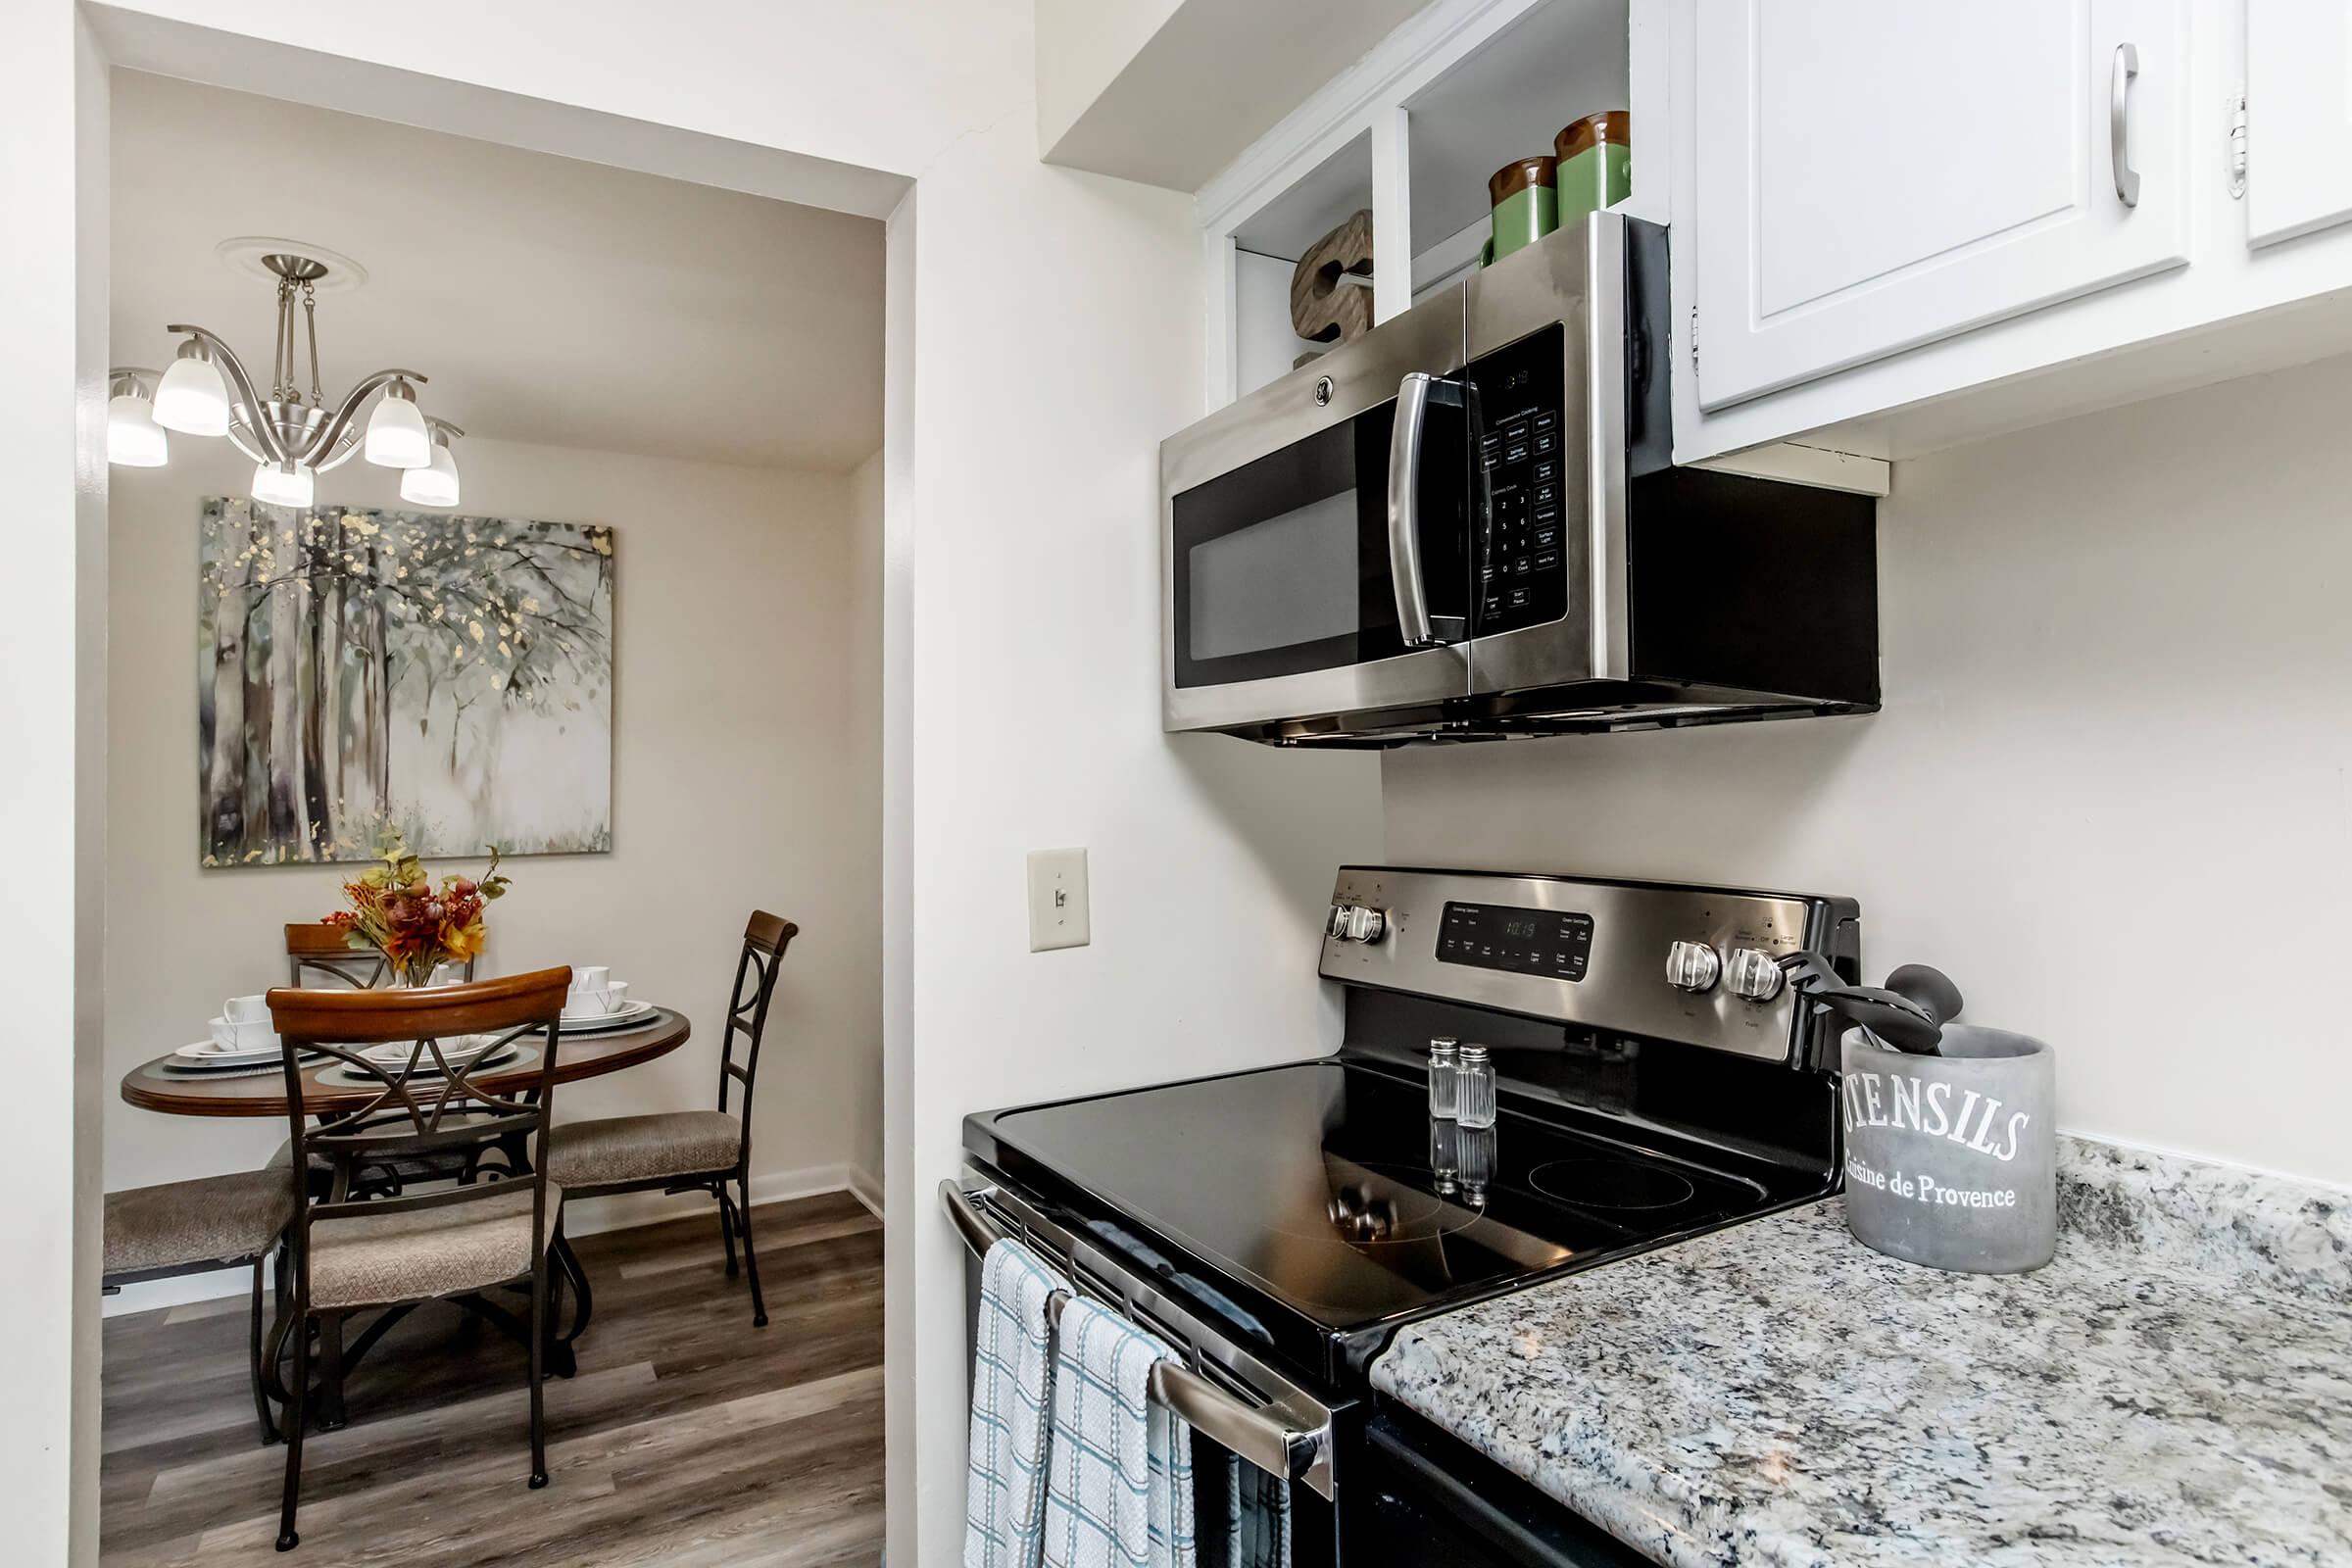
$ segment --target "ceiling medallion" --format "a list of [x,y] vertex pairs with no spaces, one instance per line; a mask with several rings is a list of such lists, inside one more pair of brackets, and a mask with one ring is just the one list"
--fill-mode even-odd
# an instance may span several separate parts
[[[331,407],[322,392],[316,322],[317,296],[365,280],[358,266],[316,247],[262,249],[267,242],[231,239],[220,250],[233,265],[255,264],[275,281],[276,330],[267,397],[226,342],[203,326],[172,323],[166,330],[182,338],[176,357],[166,371],[120,366],[110,372],[108,461],[129,466],[161,466],[170,459],[166,432],[226,438],[257,465],[250,494],[257,501],[301,509],[314,505],[316,476],[361,455],[376,466],[402,470],[400,496],[415,505],[456,507],[461,490],[451,444],[463,431],[420,411],[416,391],[428,378],[412,370],[393,368],[371,371]],[[303,389],[298,348],[307,344],[308,390]],[[359,414],[373,401],[364,426]]]

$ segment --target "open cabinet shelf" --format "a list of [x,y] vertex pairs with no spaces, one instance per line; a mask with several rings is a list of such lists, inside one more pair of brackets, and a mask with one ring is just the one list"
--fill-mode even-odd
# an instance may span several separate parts
[[1200,194],[1209,265],[1223,274],[1212,285],[1208,403],[1215,407],[1290,372],[1298,358],[1328,347],[1297,337],[1288,306],[1298,257],[1357,210],[1375,214],[1374,318],[1383,320],[1475,266],[1488,231],[1488,177],[1512,159],[1549,153],[1560,128],[1597,110],[1628,110],[1634,126],[1634,194],[1624,208],[1663,220],[1667,171],[1663,23],[1659,0],[1437,0],[1305,103]]
[[1404,104],[1409,120],[1410,244],[1415,297],[1473,267],[1490,229],[1488,178],[1512,159],[1551,153],[1556,132],[1589,113],[1629,108],[1627,0],[1557,0],[1533,9],[1487,40],[1450,71]]
[[1330,347],[1296,335],[1289,303],[1296,265],[1310,247],[1356,213],[1373,206],[1371,140],[1368,132],[1355,137],[1309,170],[1233,233],[1234,294],[1237,309],[1238,393],[1250,392],[1291,370],[1298,358]]

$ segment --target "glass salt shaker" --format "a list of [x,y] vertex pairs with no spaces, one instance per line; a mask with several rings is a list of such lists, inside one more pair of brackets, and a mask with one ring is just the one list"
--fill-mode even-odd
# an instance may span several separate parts
[[1456,1191],[1461,1170],[1460,1136],[1457,1121],[1433,1117],[1429,1123],[1431,1143],[1430,1161],[1435,1191],[1441,1197],[1449,1197]]
[[1496,1089],[1495,1074],[1489,1048],[1479,1045],[1459,1046],[1455,1081],[1455,1113],[1463,1129],[1491,1128],[1496,1120]]
[[1457,1040],[1449,1037],[1432,1038],[1429,1047],[1429,1091],[1430,1114],[1438,1119],[1450,1120],[1457,1116],[1457,1088],[1459,1064]]

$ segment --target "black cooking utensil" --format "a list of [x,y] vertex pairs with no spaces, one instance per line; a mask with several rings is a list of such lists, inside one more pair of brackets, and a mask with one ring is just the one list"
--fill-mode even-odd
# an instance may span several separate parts
[[[1941,1020],[1932,1009],[1911,997],[1890,989],[1851,985],[1841,981],[1828,958],[1816,952],[1802,949],[1778,960],[1795,990],[1820,1008],[1837,1012],[1877,1039],[1900,1051],[1917,1054],[1936,1054],[1940,1046]],[[1947,979],[1936,975],[1955,1000],[1958,994]]]
[[1797,950],[1783,956],[1776,961],[1787,976],[1791,989],[1804,993],[1820,988],[1839,986],[1845,983],[1827,956],[1813,950]]
[[1941,1025],[1926,1008],[1912,999],[1884,988],[1841,986],[1806,993],[1817,1004],[1838,1013],[1886,1044],[1908,1054],[1931,1055],[1939,1054]]
[[1887,974],[1886,988],[1912,1000],[1930,1013],[1939,1026],[1951,1023],[1959,1016],[1964,1004],[1962,995],[1954,983],[1941,971],[1924,964],[1905,964]]

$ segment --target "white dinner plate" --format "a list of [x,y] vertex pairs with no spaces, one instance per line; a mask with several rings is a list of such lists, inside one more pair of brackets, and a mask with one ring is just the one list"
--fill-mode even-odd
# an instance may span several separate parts
[[[448,1054],[452,1065],[461,1071],[469,1072],[478,1066],[493,1066],[503,1063],[516,1054],[518,1048],[515,1042],[508,1041],[484,1050],[468,1054],[452,1052]],[[429,1052],[419,1054],[416,1066],[405,1075],[414,1079],[437,1079],[443,1076],[438,1063]],[[378,1061],[385,1070],[398,1076],[407,1065],[408,1059],[405,1052],[397,1058]],[[381,1082],[344,1063],[338,1070],[345,1077],[369,1082]]]
[[[363,1047],[354,1053],[380,1066],[398,1068],[406,1065],[413,1051],[416,1055],[420,1066],[431,1070],[434,1064],[433,1053],[412,1041],[394,1041]],[[438,1042],[442,1056],[462,1066],[495,1048],[500,1042],[500,1036],[492,1032],[449,1037]]]
[[592,1017],[575,1019],[567,1017],[560,1022],[560,1032],[566,1035],[612,1031],[643,1025],[658,1009],[654,1004],[632,998],[612,1012]]
[[174,1059],[205,1065],[248,1065],[276,1060],[280,1057],[280,1047],[274,1038],[270,1046],[255,1048],[223,1048],[210,1038],[181,1047],[173,1054]]
[[[519,1057],[525,1060],[536,1058],[538,1048],[524,1046],[514,1041],[510,1041],[470,1062],[460,1060],[457,1065],[467,1073],[478,1067],[503,1065]],[[384,1081],[371,1073],[363,1071],[341,1062],[333,1062],[321,1071],[321,1080],[331,1084],[381,1089]],[[403,1081],[438,1081],[444,1076],[428,1054],[420,1059],[416,1069],[406,1074]],[[398,1062],[391,1069],[397,1075]]]
[[[209,1051],[199,1054],[195,1045],[182,1048],[165,1059],[162,1065],[174,1072],[226,1074],[276,1069],[282,1062],[280,1050],[274,1047],[265,1054],[229,1056]],[[316,1060],[320,1054],[306,1051],[300,1059],[307,1061]],[[210,1047],[210,1041],[196,1044]]]

